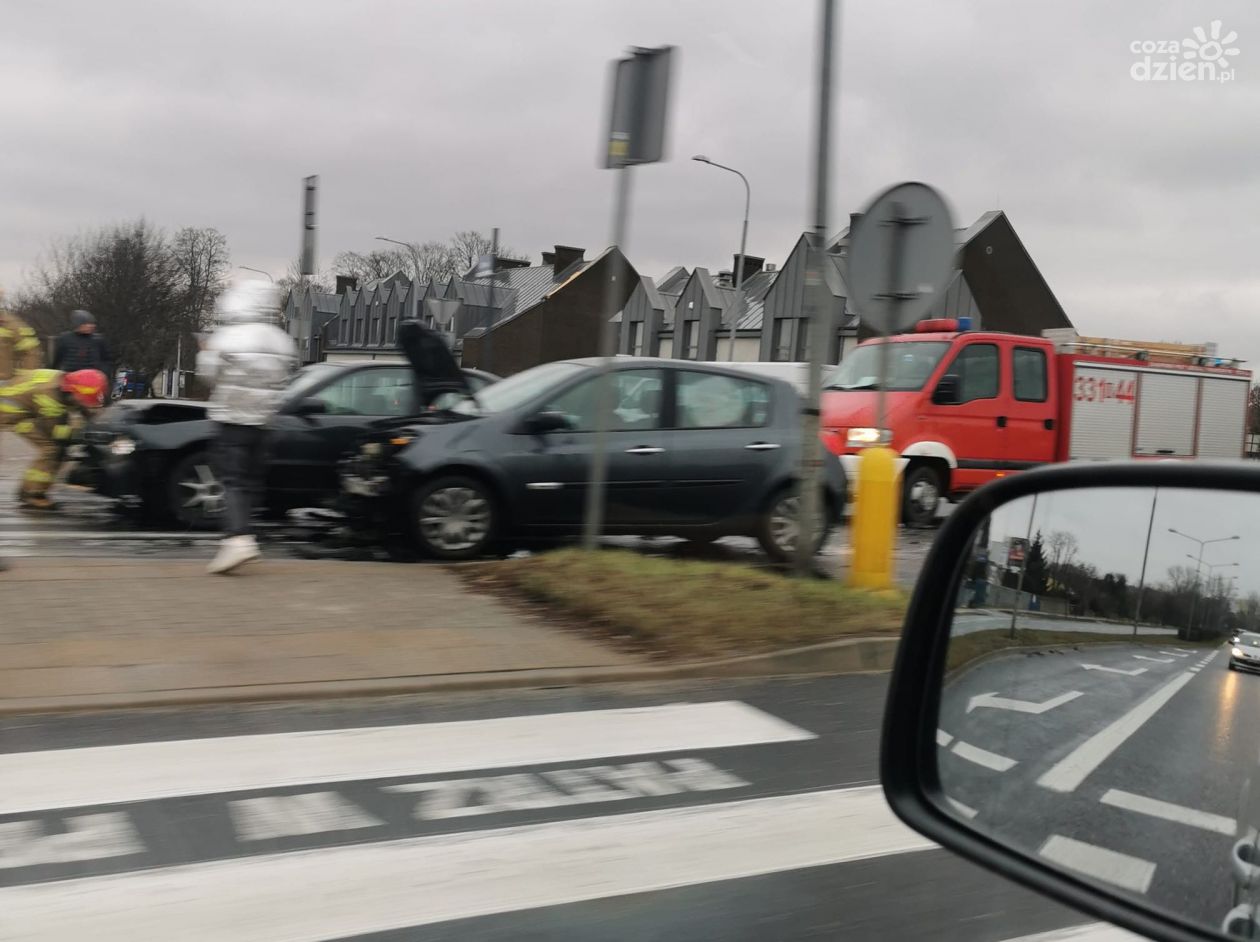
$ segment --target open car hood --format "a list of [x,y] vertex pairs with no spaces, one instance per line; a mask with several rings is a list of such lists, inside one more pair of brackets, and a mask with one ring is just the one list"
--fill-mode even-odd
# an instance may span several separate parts
[[472,394],[472,388],[444,339],[439,333],[414,320],[401,322],[398,331],[398,344],[413,370],[417,402],[422,409],[428,408],[441,394],[453,392]]

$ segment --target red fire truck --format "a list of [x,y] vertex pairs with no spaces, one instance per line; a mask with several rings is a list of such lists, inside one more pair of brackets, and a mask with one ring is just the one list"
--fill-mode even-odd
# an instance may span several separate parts
[[903,488],[902,520],[909,526],[925,525],[934,518],[941,498],[955,499],[993,479],[1049,462],[1130,459],[1242,459],[1251,372],[1217,356],[1214,346],[1140,342],[1081,337],[1072,330],[1055,330],[1038,337],[969,330],[953,319],[923,320],[912,333],[890,337],[887,424],[881,433],[876,415],[883,339],[857,346],[827,379],[822,402],[823,438],[830,450],[839,455],[851,482],[855,480],[860,449],[882,441],[898,452]]

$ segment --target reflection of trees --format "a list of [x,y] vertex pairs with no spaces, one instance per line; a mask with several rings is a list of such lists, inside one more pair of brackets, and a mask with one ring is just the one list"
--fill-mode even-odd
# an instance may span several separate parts
[[[1101,573],[1091,564],[1076,561],[1076,540],[1057,531],[1047,534],[1043,541],[1040,532],[1029,549],[1025,579],[1026,591],[1065,600],[1071,615],[1121,621],[1132,619],[1136,611],[1138,591],[1123,573]],[[1193,566],[1172,566],[1163,582],[1145,586],[1141,610],[1142,621],[1153,625],[1186,629],[1193,609],[1194,621],[1192,637],[1213,638],[1238,630],[1260,630],[1260,594],[1252,593],[1244,600],[1237,600],[1233,581],[1222,576],[1200,579]]]

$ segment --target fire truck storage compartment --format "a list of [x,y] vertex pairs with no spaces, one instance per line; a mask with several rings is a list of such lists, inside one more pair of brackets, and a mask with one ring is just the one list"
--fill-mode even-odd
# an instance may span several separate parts
[[1234,459],[1242,457],[1247,403],[1250,384],[1246,377],[1206,377],[1201,380],[1201,398],[1197,456],[1201,458]]
[[1195,445],[1195,422],[1198,403],[1198,376],[1142,371],[1139,376],[1137,395],[1137,432],[1133,442],[1133,454],[1137,457],[1193,457]]
[[1233,376],[1152,367],[1136,368],[1093,362],[1076,362],[1073,367],[1071,389],[1071,426],[1068,460],[1108,460],[1136,458],[1184,458],[1235,459],[1242,457],[1245,415],[1249,384],[1247,375]]
[[1069,452],[1069,460],[1121,460],[1131,458],[1134,416],[1134,402],[1137,379],[1137,371],[1092,363],[1075,363],[1070,392],[1072,413]]

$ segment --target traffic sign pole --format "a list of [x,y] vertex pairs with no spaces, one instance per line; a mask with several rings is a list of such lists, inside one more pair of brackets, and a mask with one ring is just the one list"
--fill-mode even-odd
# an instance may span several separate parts
[[907,183],[884,192],[860,218],[852,236],[850,254],[850,292],[865,323],[882,332],[875,416],[877,443],[863,450],[859,459],[851,536],[853,554],[847,582],[852,586],[875,589],[891,588],[894,583],[894,550],[901,498],[897,453],[893,450],[888,411],[888,389],[891,375],[892,333],[911,324],[929,310],[944,289],[954,265],[955,250],[949,213],[938,193],[922,184]]

